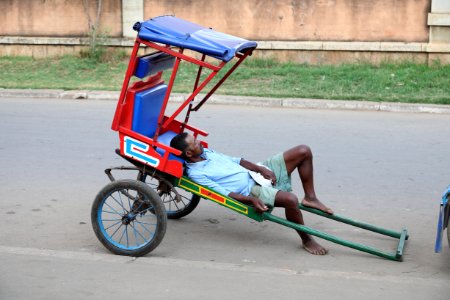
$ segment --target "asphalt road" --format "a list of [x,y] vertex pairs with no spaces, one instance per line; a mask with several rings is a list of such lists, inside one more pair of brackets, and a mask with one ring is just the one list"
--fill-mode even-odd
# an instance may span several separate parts
[[[147,256],[135,259],[111,254],[97,241],[90,224],[90,207],[96,194],[108,181],[102,170],[110,166],[126,165],[125,161],[113,153],[118,146],[118,136],[109,129],[116,103],[112,101],[90,101],[38,99],[4,99],[0,101],[1,136],[0,145],[0,213],[3,222],[0,228],[0,299],[116,299],[127,297],[138,299],[267,299],[276,297],[280,299],[362,299],[447,299],[450,292],[450,248],[444,247],[442,254],[434,254],[433,249],[440,196],[450,181],[450,117],[446,115],[349,111],[313,110],[207,105],[191,117],[192,124],[208,131],[210,147],[225,153],[256,161],[297,144],[309,144],[315,155],[315,179],[318,196],[340,214],[395,230],[407,227],[411,238],[407,243],[403,262],[393,262],[324,241],[319,241],[330,250],[329,255],[321,257],[311,255],[301,249],[298,237],[293,231],[270,222],[258,223],[204,200],[193,213],[181,220],[169,221],[165,238],[159,247]],[[312,227],[346,238],[390,251],[396,247],[394,239],[373,234],[305,213],[306,223]],[[294,176],[295,190],[301,196],[298,176]],[[124,174],[132,179],[136,174]],[[274,211],[282,217],[283,211]]]

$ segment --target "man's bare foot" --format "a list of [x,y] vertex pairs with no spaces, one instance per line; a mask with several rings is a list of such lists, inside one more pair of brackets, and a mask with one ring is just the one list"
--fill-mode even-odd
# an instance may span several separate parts
[[333,210],[329,208],[326,206],[316,198],[312,199],[310,199],[304,198],[301,203],[305,206],[308,207],[317,209],[329,214],[333,214]]
[[314,255],[326,255],[328,252],[328,250],[317,243],[314,239],[309,239],[311,240],[305,241],[303,243],[303,248],[310,253]]

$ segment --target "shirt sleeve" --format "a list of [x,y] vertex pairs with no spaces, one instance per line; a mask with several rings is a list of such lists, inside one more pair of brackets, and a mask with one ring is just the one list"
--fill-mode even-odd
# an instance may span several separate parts
[[189,177],[194,181],[199,184],[207,187],[223,195],[228,196],[228,194],[232,191],[229,191],[210,179],[205,175],[201,174],[189,174]]

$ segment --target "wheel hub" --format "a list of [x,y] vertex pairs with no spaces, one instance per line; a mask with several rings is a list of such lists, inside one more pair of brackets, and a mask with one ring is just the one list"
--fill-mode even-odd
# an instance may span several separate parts
[[136,215],[130,212],[131,213],[128,213],[122,217],[122,224],[124,225],[128,225],[136,219]]

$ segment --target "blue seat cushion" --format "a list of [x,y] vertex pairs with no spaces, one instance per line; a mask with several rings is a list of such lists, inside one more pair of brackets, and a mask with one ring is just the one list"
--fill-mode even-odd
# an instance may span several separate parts
[[143,78],[151,74],[155,74],[157,72],[165,70],[173,67],[175,61],[175,57],[171,55],[165,53],[157,52],[158,53],[153,53],[145,56],[139,57],[134,75],[139,78]]
[[146,90],[142,91],[135,94],[132,125],[132,130],[148,137],[152,139],[157,129],[158,123],[158,119],[162,106],[167,89],[167,85],[161,84]]

